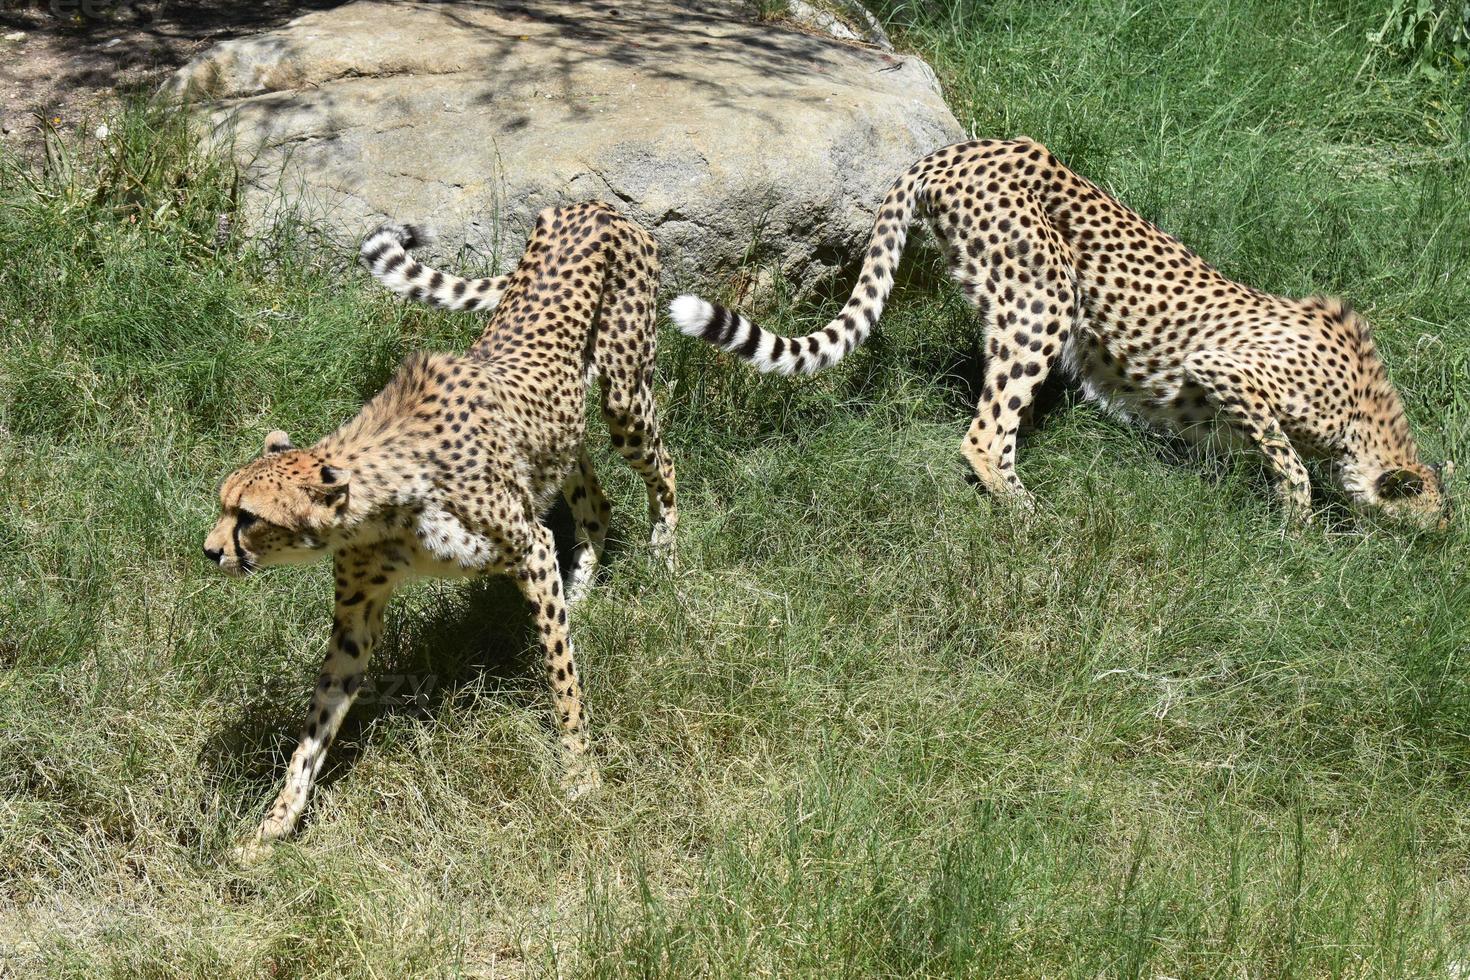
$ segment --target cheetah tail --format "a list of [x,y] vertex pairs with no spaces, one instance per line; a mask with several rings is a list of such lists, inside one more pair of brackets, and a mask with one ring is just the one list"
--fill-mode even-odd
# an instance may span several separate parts
[[389,223],[380,226],[363,243],[359,255],[362,264],[387,288],[404,297],[451,310],[489,311],[495,308],[510,280],[508,275],[469,280],[429,268],[410,257],[408,250],[431,243],[433,233],[420,226]]
[[857,284],[842,313],[820,330],[800,337],[784,337],[765,329],[733,311],[691,295],[680,295],[670,305],[671,318],[683,333],[699,337],[739,356],[761,372],[792,373],[813,373],[835,364],[865,341],[881,315],[893,285],[894,276],[922,190],[922,174],[917,165],[894,184],[881,203]]

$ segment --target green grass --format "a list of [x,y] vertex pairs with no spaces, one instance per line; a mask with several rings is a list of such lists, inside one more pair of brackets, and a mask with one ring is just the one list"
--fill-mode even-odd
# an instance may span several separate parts
[[[1029,523],[994,507],[967,484],[957,451],[974,374],[975,323],[919,246],[877,338],[837,370],[806,380],[754,377],[723,356],[665,330],[659,397],[682,488],[681,571],[672,578],[647,561],[641,484],[593,437],[622,542],[574,624],[607,789],[573,806],[560,800],[547,708],[520,603],[508,584],[415,586],[392,610],[378,685],[424,696],[358,706],[333,752],[303,833],[258,870],[235,870],[226,857],[273,795],[325,642],[330,586],[326,568],[279,570],[241,584],[211,576],[198,552],[219,480],[277,424],[310,441],[350,416],[408,350],[462,348],[479,332],[476,319],[398,305],[287,228],[264,250],[215,245],[216,215],[231,208],[230,175],[163,120],[136,111],[117,121],[110,156],[80,147],[67,172],[0,167],[0,522],[0,976],[236,976],[1465,976],[1470,960],[1470,604],[1466,520],[1438,538],[1365,526],[1287,535],[1250,459],[1210,463],[1066,397],[1022,448],[1020,471],[1043,505]],[[892,6],[888,22],[900,43],[934,61],[960,121],[982,135],[1031,135],[1236,275],[1268,290],[1345,294],[1370,316],[1428,455],[1470,461],[1470,173],[1464,75],[1427,76],[1370,45],[1382,5],[1364,2],[1002,1]],[[790,331],[823,321],[831,307],[811,302],[770,311]]]

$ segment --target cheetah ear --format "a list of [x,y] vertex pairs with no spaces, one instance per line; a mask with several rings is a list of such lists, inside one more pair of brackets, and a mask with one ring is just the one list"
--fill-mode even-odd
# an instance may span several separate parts
[[314,500],[325,505],[338,506],[345,503],[352,476],[351,470],[322,463],[317,480],[307,486],[307,492]]
[[283,430],[272,430],[265,438],[263,454],[267,455],[287,451],[295,448],[288,435]]
[[1419,496],[1425,489],[1425,482],[1420,474],[1408,469],[1397,469],[1384,472],[1377,481],[1377,491],[1380,498],[1388,500],[1396,500]]

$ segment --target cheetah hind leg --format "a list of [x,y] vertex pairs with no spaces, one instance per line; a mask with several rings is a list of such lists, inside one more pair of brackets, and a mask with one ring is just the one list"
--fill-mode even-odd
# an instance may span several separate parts
[[1189,379],[1201,386],[1224,420],[1250,440],[1264,455],[1276,479],[1277,491],[1289,516],[1301,523],[1309,523],[1312,518],[1310,481],[1307,469],[1282,429],[1266,391],[1248,357],[1235,352],[1218,349],[1204,349],[1191,353],[1185,359],[1185,372]]
[[675,474],[671,459],[660,438],[652,393],[645,384],[627,388],[613,380],[605,390],[603,413],[611,434],[612,445],[642,478],[647,488],[651,528],[650,547],[672,569],[676,563],[675,532],[678,520]]
[[[1035,393],[1048,377],[1071,333],[1076,295],[1060,255],[1043,240],[1027,249],[1034,273],[1007,284],[1002,296],[992,297],[986,333],[986,357],[984,383],[975,416],[962,444],[962,452],[982,486],[994,497],[1028,511],[1034,510],[1034,499],[1021,482],[1015,470],[1018,435],[1030,422]],[[978,281],[978,267],[960,269],[956,274],[977,306],[977,290],[968,284]]]
[[575,521],[576,544],[573,552],[570,572],[567,577],[566,596],[569,605],[574,605],[582,599],[591,585],[602,557],[611,514],[610,504],[604,494],[591,462],[584,449],[563,487],[563,494],[569,505]]

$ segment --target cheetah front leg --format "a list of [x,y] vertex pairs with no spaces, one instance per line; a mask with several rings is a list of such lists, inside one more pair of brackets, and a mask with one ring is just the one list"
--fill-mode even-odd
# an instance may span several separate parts
[[612,509],[603,492],[587,453],[583,448],[575,467],[564,482],[563,494],[572,512],[575,524],[576,542],[572,558],[572,567],[567,579],[566,595],[568,603],[573,605],[581,600],[589,587],[602,556]]
[[374,559],[348,552],[335,559],[336,594],[332,633],[326,658],[314,688],[310,709],[299,741],[288,765],[285,783],[252,839],[237,850],[237,857],[249,862],[265,855],[270,843],[291,834],[296,828],[327,751],[360,688],[371,653],[382,632],[385,607],[394,587],[395,575]]
[[600,786],[600,776],[590,756],[580,684],[574,659],[568,623],[568,604],[563,594],[552,533],[545,525],[536,522],[530,530],[531,542],[523,556],[510,571],[529,603],[543,650],[546,676],[554,701],[566,766],[563,786],[570,798],[577,798]]
[[1190,353],[1185,360],[1185,375],[1203,389],[1224,420],[1251,440],[1263,453],[1276,478],[1277,491],[1289,515],[1296,520],[1307,523],[1312,517],[1310,481],[1307,469],[1282,429],[1265,388],[1246,357],[1234,352],[1218,349],[1205,349]]

